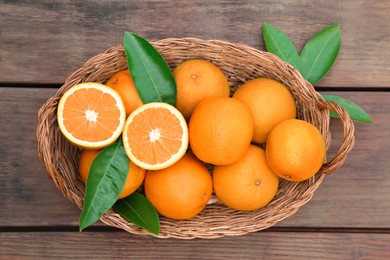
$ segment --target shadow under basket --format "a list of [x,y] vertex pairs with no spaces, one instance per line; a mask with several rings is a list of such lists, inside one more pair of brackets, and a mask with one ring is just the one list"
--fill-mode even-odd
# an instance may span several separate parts
[[[241,85],[248,80],[259,77],[265,77],[275,79],[290,89],[296,101],[297,109],[297,117],[313,124],[320,130],[325,139],[328,150],[331,140],[329,126],[329,110],[336,112],[340,117],[344,130],[342,144],[331,160],[327,160],[317,174],[308,180],[298,183],[281,180],[278,191],[274,199],[265,207],[258,210],[247,212],[236,211],[225,206],[219,202],[208,204],[202,212],[192,219],[177,221],[160,216],[161,232],[156,236],[162,238],[173,237],[182,239],[203,238],[215,238],[225,236],[236,236],[265,229],[292,215],[303,205],[309,201],[321,183],[325,174],[331,174],[341,167],[354,144],[354,126],[346,111],[335,103],[323,100],[320,94],[316,92],[312,85],[303,79],[300,73],[294,68],[271,53],[260,51],[245,45],[215,40],[206,41],[194,38],[186,38],[182,39],[170,38],[152,43],[172,69],[185,60],[196,58],[205,59],[211,61],[219,67],[228,78],[231,89],[231,94]],[[78,161],[81,150],[68,142],[59,130],[56,114],[58,102],[66,90],[78,83],[90,81],[104,83],[115,73],[128,67],[123,46],[113,46],[104,52],[93,57],[67,78],[64,85],[57,91],[56,95],[48,99],[39,111],[36,133],[39,157],[53,182],[66,198],[82,209],[84,194],[84,185],[78,176]],[[127,221],[111,209],[99,219],[105,224],[122,229],[130,233],[155,236]]]

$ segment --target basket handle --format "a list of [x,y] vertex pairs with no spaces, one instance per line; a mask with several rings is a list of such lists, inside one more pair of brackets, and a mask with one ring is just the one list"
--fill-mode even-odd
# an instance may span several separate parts
[[355,140],[354,135],[354,125],[347,111],[342,107],[336,103],[331,101],[327,101],[322,99],[317,99],[319,107],[323,109],[328,109],[333,111],[338,114],[343,125],[343,141],[339,149],[336,154],[331,160],[326,163],[325,162],[319,171],[320,172],[328,175],[333,173],[341,167],[345,161],[349,153],[352,149],[354,145]]

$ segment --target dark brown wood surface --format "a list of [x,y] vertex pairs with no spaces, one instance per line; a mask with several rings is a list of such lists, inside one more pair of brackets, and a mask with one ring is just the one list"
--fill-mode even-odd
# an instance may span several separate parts
[[269,231],[232,238],[226,237],[215,240],[196,239],[192,240],[166,239],[146,238],[122,232],[86,232],[82,233],[56,232],[47,233],[35,232],[18,234],[12,233],[0,233],[0,248],[3,257],[35,258],[71,258],[78,259],[82,258],[101,259],[118,259],[122,258],[129,259],[198,259],[388,259],[390,255],[390,238],[388,234],[374,233],[367,234],[357,233],[283,232],[270,232]]
[[[45,258],[137,258],[268,259],[390,259],[390,162],[388,158],[390,151],[390,48],[390,2],[386,0],[269,1],[116,1],[0,1],[0,187],[0,258],[40,259]],[[373,126],[355,122],[356,143],[345,164],[334,174],[326,177],[310,201],[295,214],[267,230],[241,236],[209,240],[199,239],[190,240],[162,239],[134,235],[97,223],[85,232],[78,232],[79,209],[63,197],[49,178],[38,159],[35,135],[38,109],[49,97],[53,96],[69,74],[78,68],[89,58],[114,45],[122,44],[123,31],[132,31],[152,41],[170,37],[193,37],[243,43],[264,50],[260,25],[265,21],[286,32],[300,49],[316,31],[334,23],[340,23],[342,30],[342,47],[336,63],[328,75],[316,85],[320,93],[339,95],[361,105],[374,120]],[[329,156],[333,155],[340,144],[342,136],[342,127],[338,120],[331,119],[332,143]]]
[[331,72],[318,85],[330,87],[388,87],[390,76],[388,70],[390,34],[388,32],[390,21],[390,2],[386,0],[367,1],[343,0],[298,1],[294,0],[260,1],[256,0],[244,1],[171,1],[149,1],[139,0],[129,1],[0,1],[1,38],[0,45],[1,54],[0,71],[0,82],[43,83],[62,83],[65,77],[84,63],[88,58],[101,52],[113,45],[122,44],[124,30],[134,32],[152,41],[172,37],[195,37],[203,39],[216,39],[246,44],[264,50],[261,32],[262,23],[269,23],[281,29],[290,37],[300,50],[315,32],[331,24],[340,23],[342,28],[342,44],[340,56]]

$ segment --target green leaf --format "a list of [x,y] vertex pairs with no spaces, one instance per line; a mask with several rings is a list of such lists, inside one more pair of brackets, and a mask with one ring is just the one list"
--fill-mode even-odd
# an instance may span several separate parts
[[84,201],[84,206],[80,218],[80,231],[96,222],[116,201],[123,188],[128,175],[129,161],[124,149],[121,138],[119,138],[116,142],[102,150],[94,159],[91,165],[87,180]]
[[297,70],[301,71],[301,61],[299,55],[295,46],[286,34],[278,29],[269,24],[265,23],[263,25],[263,37],[267,51],[274,54],[283,60],[289,63],[294,66]]
[[158,215],[155,209],[145,196],[137,192],[135,192],[130,195],[124,198],[119,200],[114,204],[113,209],[123,217],[127,220],[148,231],[154,234],[158,234],[160,231],[160,224]]
[[[346,109],[349,115],[352,120],[357,121],[364,123],[371,124],[373,123],[373,121],[370,117],[364,110],[364,109],[359,106],[351,101],[338,96],[332,95],[320,95],[326,100],[335,102],[341,106]],[[330,115],[333,117],[339,118],[339,117],[335,112],[331,111],[330,110]]]
[[311,83],[314,84],[324,77],[333,65],[338,55],[341,42],[340,27],[339,23],[328,27],[320,31],[313,36],[305,45],[300,55],[302,68],[301,73],[304,78]]
[[136,88],[143,103],[158,102],[165,102],[174,105],[176,101],[176,83],[169,67],[165,60],[149,42],[143,38],[130,32],[124,32],[124,48],[129,69],[133,79]]

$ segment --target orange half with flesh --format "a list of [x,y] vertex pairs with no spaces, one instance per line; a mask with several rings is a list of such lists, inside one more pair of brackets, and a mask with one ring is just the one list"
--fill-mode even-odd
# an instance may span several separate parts
[[154,170],[166,168],[179,160],[185,153],[188,147],[188,129],[187,124],[182,114],[174,107],[166,103],[158,102],[152,102],[144,105],[138,108],[130,114],[126,121],[123,132],[123,142],[125,150],[130,160],[143,169]]
[[118,93],[109,87],[99,83],[88,82],[75,85],[65,92],[59,102],[57,110],[57,120],[61,131],[66,138],[71,142],[76,145],[84,148],[97,149],[105,147],[113,143],[121,135],[126,118],[126,114],[125,107]]

